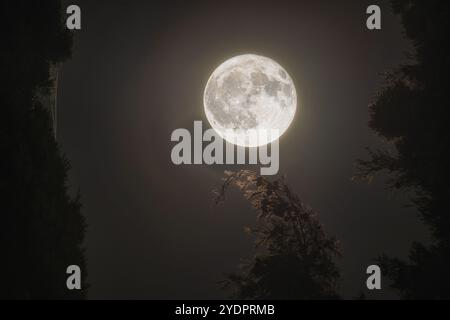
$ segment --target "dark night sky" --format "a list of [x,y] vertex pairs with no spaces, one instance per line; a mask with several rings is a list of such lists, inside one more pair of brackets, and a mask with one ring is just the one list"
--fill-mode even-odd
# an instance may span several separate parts
[[[203,110],[202,97],[205,84],[212,71],[224,60],[238,54],[254,53],[270,57],[280,63],[294,79],[300,100],[294,122],[280,141],[280,172],[303,200],[317,210],[326,230],[340,239],[343,256],[339,261],[342,272],[341,292],[348,298],[356,296],[365,286],[365,269],[377,255],[383,252],[404,257],[412,241],[426,239],[426,234],[413,209],[404,208],[405,197],[387,192],[380,177],[370,185],[350,181],[356,159],[365,155],[364,146],[376,145],[378,140],[368,127],[368,104],[381,83],[380,73],[402,62],[408,43],[402,38],[400,25],[385,1],[323,1],[271,2],[195,1],[157,3],[152,1],[72,1],[82,8],[82,30],[76,32],[72,59],[62,67],[59,85],[59,126],[58,139],[72,164],[71,181],[74,190],[80,188],[84,211],[89,225],[86,242],[91,298],[220,298],[225,296],[217,284],[224,272],[234,271],[241,260],[252,252],[252,239],[243,232],[243,227],[254,223],[255,215],[236,191],[219,208],[213,208],[211,191],[220,181],[225,166],[174,166],[170,159],[170,133],[177,128],[193,129],[193,120],[206,120]],[[382,9],[382,31],[370,31],[365,28],[366,9],[369,4],[378,4]],[[376,297],[392,297],[392,293],[384,289]]]

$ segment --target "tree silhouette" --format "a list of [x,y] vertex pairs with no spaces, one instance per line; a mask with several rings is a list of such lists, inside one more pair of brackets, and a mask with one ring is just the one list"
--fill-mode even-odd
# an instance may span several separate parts
[[417,207],[424,222],[430,228],[435,242],[428,248],[416,242],[411,249],[409,262],[402,261],[383,256],[379,259],[383,269],[393,281],[392,287],[398,290],[403,298],[450,298],[450,277],[447,269],[450,264],[450,147],[450,80],[450,47],[448,39],[450,32],[450,3],[446,1],[427,1],[393,0],[392,5],[394,12],[400,16],[406,35],[414,45],[415,53],[409,55],[412,61],[387,74],[384,88],[378,93],[375,100],[370,106],[371,119],[368,125],[389,143],[386,149],[369,150],[369,160],[359,160],[357,177],[371,179],[375,173],[384,170],[391,175],[388,183],[391,188],[413,192],[412,203]]
[[243,265],[240,273],[228,274],[226,279],[223,283],[224,288],[231,290],[232,297],[242,299],[329,299],[338,298],[336,291],[339,272],[332,258],[339,255],[337,241],[333,238],[327,237],[313,210],[307,206],[292,192],[283,179],[277,180],[272,182],[247,169],[236,172],[226,171],[223,185],[220,190],[216,192],[216,204],[223,202],[226,191],[230,185],[237,186],[244,196],[258,213],[256,228],[246,229],[255,236],[256,254]]
[[[84,236],[85,222],[80,210],[79,197],[72,198],[68,195],[67,184],[68,161],[61,152],[54,138],[49,110],[38,100],[38,94],[43,95],[49,94],[48,88],[53,86],[49,68],[70,56],[71,36],[64,24],[60,2],[56,0],[47,0],[43,2],[18,0],[0,2],[0,18],[3,32],[0,65],[3,80],[0,89],[1,108],[0,127],[0,168],[1,172],[0,187],[0,215],[1,219],[0,248],[1,257],[0,270],[2,281],[0,288],[0,297],[10,299],[50,299],[83,298],[86,294],[86,270],[82,244]],[[69,291],[66,286],[66,268],[74,263],[82,269],[83,290]]]

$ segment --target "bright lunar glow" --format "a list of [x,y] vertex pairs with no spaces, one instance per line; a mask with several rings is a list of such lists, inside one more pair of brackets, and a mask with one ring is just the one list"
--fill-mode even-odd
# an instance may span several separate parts
[[[269,143],[279,138],[287,129],[294,118],[297,102],[296,90],[292,80],[286,71],[275,61],[266,57],[252,54],[246,54],[233,57],[220,65],[212,74],[207,83],[204,93],[204,107],[207,118],[211,125],[221,137],[231,143],[246,147],[255,147]],[[264,138],[257,141],[251,138],[251,132],[255,132]]]

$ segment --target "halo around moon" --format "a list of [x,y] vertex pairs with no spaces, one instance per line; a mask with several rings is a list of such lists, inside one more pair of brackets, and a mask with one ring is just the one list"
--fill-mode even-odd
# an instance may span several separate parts
[[[204,93],[204,107],[207,118],[212,127],[222,138],[231,143],[246,147],[257,147],[271,142],[277,139],[287,130],[293,119],[297,108],[297,96],[294,84],[288,73],[276,62],[269,58],[252,54],[246,54],[234,57],[224,62],[213,72],[208,81]],[[253,135],[256,132],[259,137],[256,141]]]

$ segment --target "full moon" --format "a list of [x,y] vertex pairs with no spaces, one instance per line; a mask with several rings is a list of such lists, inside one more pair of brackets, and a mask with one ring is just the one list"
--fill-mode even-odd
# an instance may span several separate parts
[[[277,139],[287,130],[295,115],[297,104],[297,96],[294,84],[288,73],[276,62],[269,58],[253,54],[246,54],[234,57],[224,62],[213,72],[208,81],[204,93],[204,107],[207,118],[212,127],[222,138],[231,143],[245,147],[255,147],[267,144]],[[256,141],[251,138],[251,132],[257,132],[260,138]]]

